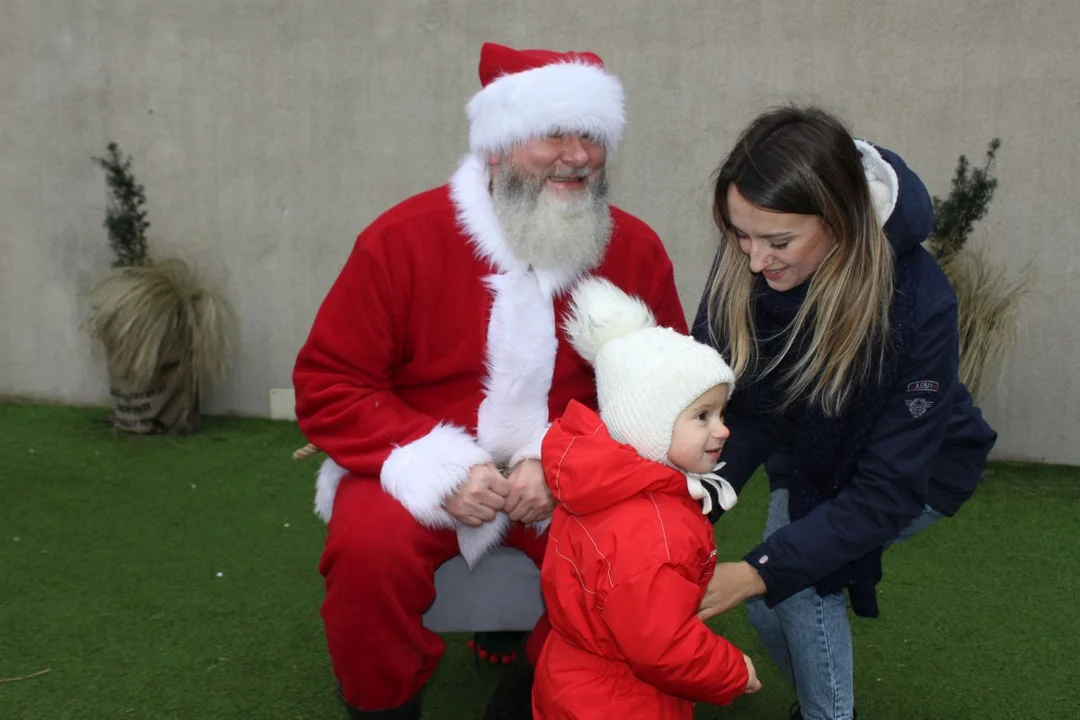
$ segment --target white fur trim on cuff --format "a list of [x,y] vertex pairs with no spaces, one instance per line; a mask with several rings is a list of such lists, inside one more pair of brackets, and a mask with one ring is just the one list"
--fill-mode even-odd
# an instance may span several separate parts
[[861,156],[862,165],[866,176],[879,225],[884,226],[896,206],[899,190],[899,182],[895,171],[872,144],[864,140],[855,138],[854,142]]
[[442,507],[442,503],[468,476],[470,467],[492,461],[490,454],[479,447],[473,437],[460,427],[440,423],[428,434],[406,445],[396,448],[383,464],[380,476],[382,488],[401,503],[419,523],[428,527],[454,527],[451,517]]
[[545,136],[556,130],[593,135],[611,152],[615,151],[621,138],[625,121],[623,88],[618,79],[600,67],[580,62],[570,62],[549,65],[499,77],[473,96],[466,108],[470,124],[470,150],[479,153],[504,153],[516,144],[533,138]]

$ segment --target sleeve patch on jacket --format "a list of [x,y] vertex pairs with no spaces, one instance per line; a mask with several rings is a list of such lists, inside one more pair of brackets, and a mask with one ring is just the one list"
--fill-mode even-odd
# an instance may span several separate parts
[[918,418],[925,414],[933,405],[934,403],[925,399],[920,397],[912,400],[906,399],[904,401],[907,406],[910,413],[913,418]]

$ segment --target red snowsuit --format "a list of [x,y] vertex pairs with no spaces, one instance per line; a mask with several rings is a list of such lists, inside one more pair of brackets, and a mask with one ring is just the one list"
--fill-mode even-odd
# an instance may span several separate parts
[[553,631],[541,651],[532,695],[535,720],[631,719],[691,720],[694,700],[726,706],[744,692],[749,678],[742,652],[695,617],[715,564],[715,542],[712,526],[688,493],[685,474],[641,457],[631,447],[613,441],[597,413],[572,400],[563,416],[552,425],[541,446],[546,479],[559,503],[553,517],[542,572],[542,588]]

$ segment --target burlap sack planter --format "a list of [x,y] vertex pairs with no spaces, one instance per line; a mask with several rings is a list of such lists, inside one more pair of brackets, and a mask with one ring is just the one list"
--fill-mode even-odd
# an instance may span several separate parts
[[143,387],[116,377],[110,372],[110,394],[113,406],[113,425],[117,430],[144,435],[171,433],[184,435],[197,431],[199,424],[199,400],[192,387],[189,368],[183,366],[179,360],[174,360],[163,365],[149,388]]
[[228,351],[226,321],[227,307],[218,296],[199,285],[190,269],[181,261],[170,260],[152,265],[112,269],[91,293],[90,330],[103,348],[107,364],[114,425],[118,430],[143,435],[166,433],[187,434],[198,430],[201,392],[205,381],[223,377]]

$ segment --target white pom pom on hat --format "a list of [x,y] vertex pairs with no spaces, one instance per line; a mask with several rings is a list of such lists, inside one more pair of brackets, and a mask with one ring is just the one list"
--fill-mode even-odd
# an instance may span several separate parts
[[597,357],[602,347],[611,341],[625,336],[637,331],[656,326],[654,315],[640,298],[630,296],[606,279],[591,277],[584,280],[575,287],[570,300],[570,308],[565,324],[567,335],[576,351],[589,363],[595,365]]

